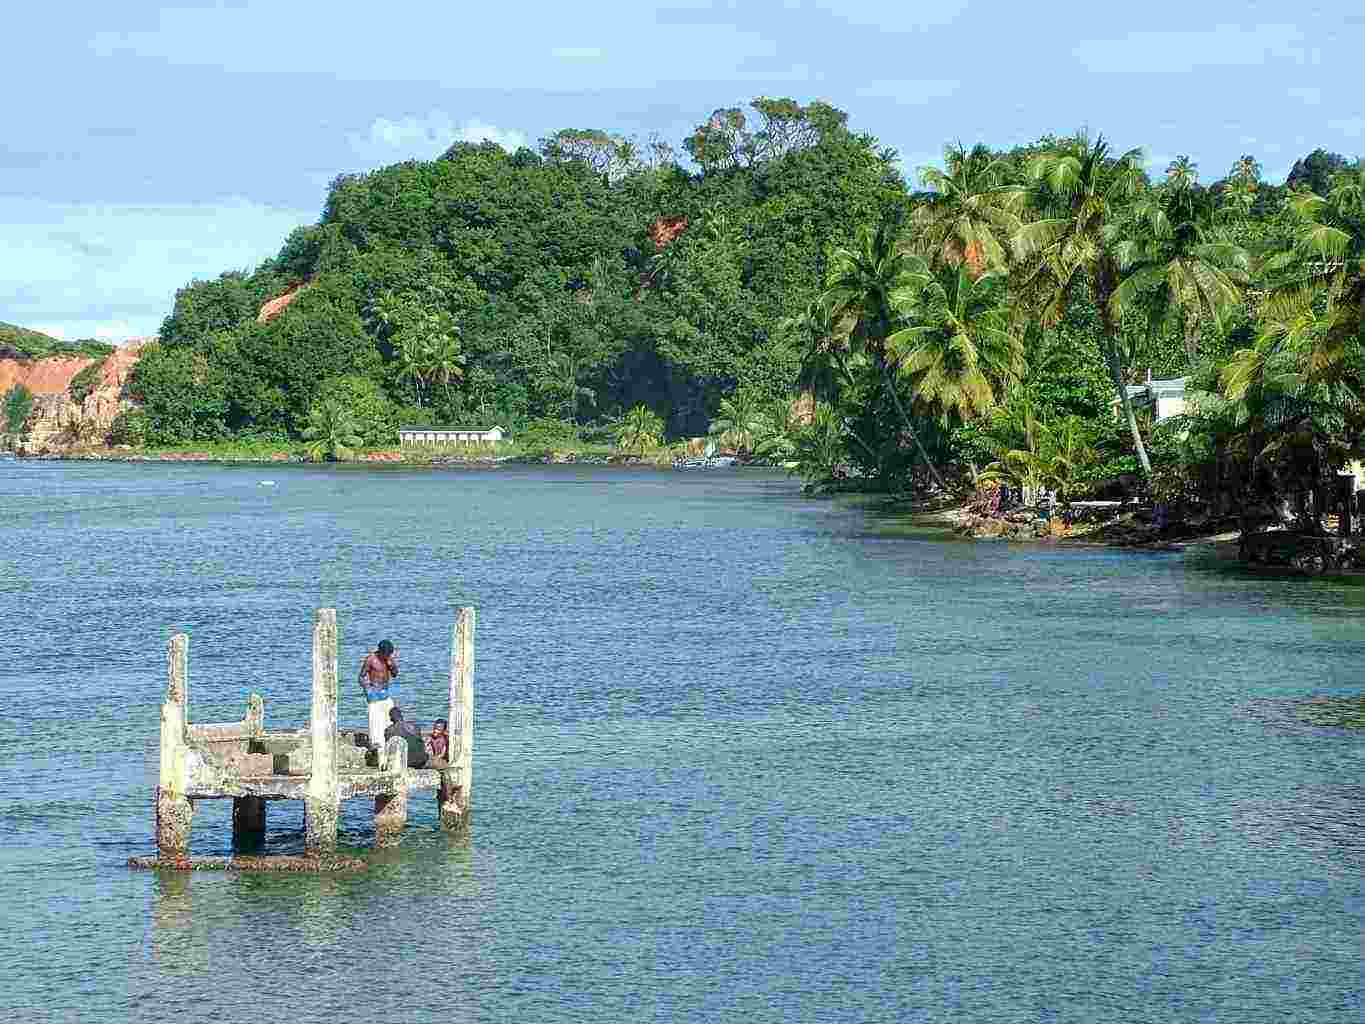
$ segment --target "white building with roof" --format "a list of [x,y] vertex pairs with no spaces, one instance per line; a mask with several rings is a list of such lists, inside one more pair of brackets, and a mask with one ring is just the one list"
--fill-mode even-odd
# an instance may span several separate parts
[[[1142,384],[1130,385],[1126,388],[1130,402],[1138,409],[1146,408],[1151,410],[1155,423],[1184,414],[1187,408],[1186,401],[1186,377],[1162,380],[1153,379],[1149,370],[1146,381]],[[1118,402],[1116,398],[1113,403],[1116,416],[1119,412]]]
[[482,444],[491,446],[509,439],[503,428],[497,425],[489,427],[458,427],[404,426],[399,428],[400,445],[417,445],[440,446]]

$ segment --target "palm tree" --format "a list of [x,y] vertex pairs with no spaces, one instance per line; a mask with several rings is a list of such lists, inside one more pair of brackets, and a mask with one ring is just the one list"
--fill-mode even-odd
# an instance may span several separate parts
[[[1253,346],[1236,351],[1218,375],[1221,394],[1204,401],[1201,413],[1221,452],[1242,453],[1243,507],[1249,508],[1258,477],[1273,482],[1273,491],[1280,491],[1286,473],[1302,487],[1305,468],[1315,483],[1346,458],[1360,456],[1360,440],[1365,429],[1365,348],[1358,333],[1339,335],[1335,330],[1335,316],[1327,303],[1317,301],[1310,290],[1268,296],[1260,311],[1262,328]],[[1244,519],[1243,534],[1250,532],[1252,524]]]
[[448,403],[450,398],[450,384],[452,380],[458,381],[464,377],[463,365],[465,360],[458,337],[453,330],[447,314],[433,319],[430,323],[433,332],[430,336],[430,345],[427,363],[429,380],[442,383]]
[[424,386],[428,380],[429,370],[429,354],[422,338],[416,331],[402,331],[396,338],[398,353],[398,365],[396,376],[398,380],[411,380],[415,386],[418,406],[424,405]]
[[721,399],[717,416],[711,423],[708,433],[730,443],[740,451],[753,451],[756,438],[761,438],[769,429],[764,403],[758,395],[744,388],[739,388],[728,397]]
[[1020,488],[1025,504],[1033,504],[1042,488],[1052,488],[1065,497],[1076,485],[1077,475],[1094,457],[1093,445],[1087,443],[1080,417],[1070,416],[1052,421],[1040,415],[1030,400],[1018,393],[995,419],[984,435],[985,442],[995,459],[976,479],[984,482],[1007,481]]
[[1261,179],[1262,170],[1261,165],[1252,154],[1243,154],[1233,165],[1228,176],[1233,181],[1258,183]]
[[798,378],[799,385],[808,389],[813,400],[827,402],[832,415],[836,416],[847,435],[877,463],[881,460],[877,453],[857,432],[841,408],[841,397],[845,390],[857,386],[855,374],[866,369],[868,362],[864,354],[851,350],[849,342],[850,327],[847,321],[841,325],[833,323],[822,295],[809,302],[798,314],[783,321],[784,328],[796,334],[805,350]]
[[335,460],[347,457],[363,445],[358,425],[352,411],[340,400],[330,399],[313,405],[309,412],[308,423],[303,433],[308,453],[314,461]]
[[1252,155],[1244,154],[1233,165],[1225,181],[1224,192],[1228,202],[1223,212],[1237,214],[1244,218],[1249,215],[1256,199],[1261,180],[1261,165]]
[[1019,192],[1009,184],[1008,165],[1003,157],[995,157],[986,146],[979,144],[968,151],[959,143],[946,146],[943,155],[944,169],[926,165],[919,172],[921,184],[932,192],[915,210],[914,221],[923,252],[952,266],[966,264],[975,276],[990,270],[1004,269],[1008,262],[1008,243],[1021,226],[1017,214]]
[[1197,165],[1188,155],[1181,154],[1168,164],[1166,169],[1167,183],[1178,189],[1187,189],[1196,185],[1198,180]]
[[597,397],[596,392],[580,383],[581,366],[580,361],[568,352],[556,352],[549,355],[540,379],[541,386],[559,397],[562,415],[569,419],[576,419],[581,404],[595,405]]
[[826,403],[817,403],[811,422],[796,431],[792,438],[791,458],[796,465],[790,470],[812,483],[833,480],[845,460],[844,438],[845,434],[842,418]]
[[[1338,174],[1326,199],[1309,192],[1293,194],[1285,201],[1298,222],[1291,249],[1267,260],[1265,269],[1271,280],[1271,321],[1298,317],[1308,301],[1318,302],[1328,320],[1325,343],[1335,350],[1346,345],[1350,337],[1365,327],[1365,165]],[[1282,304],[1285,310],[1273,308]]]
[[1134,149],[1114,158],[1102,136],[1092,143],[1084,134],[1037,154],[1029,163],[1029,197],[1040,218],[1021,227],[1013,243],[1022,266],[1020,292],[1039,299],[1046,322],[1055,323],[1061,318],[1076,281],[1087,282],[1101,321],[1100,345],[1121,410],[1129,428],[1142,472],[1150,478],[1151,466],[1132,407],[1119,341],[1119,323],[1112,300],[1123,279],[1114,226],[1143,187],[1140,150]]
[[645,405],[641,403],[630,409],[622,420],[618,435],[618,445],[622,451],[642,455],[661,446],[664,427],[663,419]]
[[838,248],[831,256],[825,293],[822,298],[829,319],[852,350],[865,353],[876,367],[886,393],[900,416],[906,431],[936,484],[946,491],[946,485],[926,452],[898,394],[893,376],[892,356],[887,349],[887,340],[897,325],[902,307],[913,298],[927,269],[923,261],[899,242],[892,224],[883,223],[874,231],[863,228],[856,248]]
[[1007,388],[1022,376],[1025,364],[1022,339],[1012,327],[1004,293],[1004,277],[992,272],[975,277],[965,262],[925,277],[922,287],[904,314],[910,325],[891,334],[886,347],[900,365],[901,373],[913,381],[917,402],[944,419],[964,421],[991,411]]
[[[794,436],[803,424],[794,413],[793,401],[788,397],[769,400],[762,416],[762,433],[755,436],[753,450],[755,455],[779,461],[784,461],[791,458],[795,450]],[[809,414],[812,419],[816,408],[815,402],[807,397],[802,401],[810,401]]]
[[1121,226],[1122,238],[1114,249],[1123,279],[1113,294],[1112,305],[1117,317],[1145,292],[1153,299],[1147,312],[1153,330],[1170,318],[1182,323],[1187,358],[1192,364],[1197,357],[1202,324],[1211,322],[1221,331],[1226,314],[1237,306],[1250,279],[1251,256],[1225,229],[1215,225],[1212,198],[1207,191],[1172,182],[1135,200]]
[[812,298],[797,314],[783,320],[780,328],[793,337],[803,354],[798,383],[820,398],[832,400],[851,379],[847,363],[848,349],[846,336],[841,337],[830,320],[828,312],[820,298]]

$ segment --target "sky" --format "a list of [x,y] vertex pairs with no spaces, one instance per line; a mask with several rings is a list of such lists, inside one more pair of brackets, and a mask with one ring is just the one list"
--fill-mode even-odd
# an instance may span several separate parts
[[0,319],[70,338],[154,335],[181,285],[272,257],[292,227],[318,221],[328,184],[336,175],[439,154],[457,139],[529,146],[561,127],[597,128],[645,140],[655,133],[675,145],[712,111],[763,95],[825,100],[851,113],[850,126],[898,150],[907,175],[938,158],[946,141],[1003,147],[1086,126],[1125,148],[1141,145],[1158,173],[1176,154],[1190,154],[1206,182],[1220,178],[1242,152],[1258,157],[1268,180],[1281,182],[1296,158],[1315,148],[1365,155],[1365,92],[1359,88],[1359,55],[1365,52],[1365,8],[1349,3],[1153,0],[1141,6],[1055,1],[1042,7],[991,0],[780,2],[772,0],[491,4],[290,0],[222,0],[164,6],[133,0],[86,3],[51,0],[7,12],[5,58],[0,64]]

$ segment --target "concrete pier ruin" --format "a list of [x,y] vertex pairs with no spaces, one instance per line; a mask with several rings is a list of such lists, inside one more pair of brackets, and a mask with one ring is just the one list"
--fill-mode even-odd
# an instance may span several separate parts
[[[445,768],[409,768],[406,742],[368,737],[368,728],[338,728],[337,626],[335,609],[318,609],[313,624],[311,717],[306,729],[272,731],[266,728],[264,701],[252,692],[241,721],[221,724],[191,724],[188,713],[188,635],[176,634],[169,644],[169,680],[161,714],[159,782],[155,800],[157,858],[130,859],[130,866],[195,867],[187,855],[196,802],[208,799],[233,799],[233,832],[238,844],[264,831],[270,801],[294,799],[305,802],[305,858],[280,858],[291,871],[307,858],[334,867],[341,802],[360,797],[372,799],[377,847],[397,844],[406,826],[410,796],[427,791],[434,793],[441,828],[455,833],[468,827],[471,813],[475,609],[460,608],[453,627],[449,682],[449,754]],[[259,869],[268,858],[235,858],[245,866]]]

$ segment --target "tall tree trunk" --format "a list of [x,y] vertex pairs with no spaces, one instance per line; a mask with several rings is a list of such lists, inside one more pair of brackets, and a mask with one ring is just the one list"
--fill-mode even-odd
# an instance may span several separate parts
[[1200,329],[1200,320],[1197,312],[1191,312],[1186,314],[1184,326],[1184,344],[1188,363],[1193,364],[1197,358]]
[[878,353],[878,360],[882,373],[884,385],[898,412],[920,455],[934,480],[942,490],[947,491],[946,485],[927,454],[901,402],[884,355]]
[[1113,289],[1106,286],[1105,280],[1096,280],[1092,286],[1092,294],[1095,298],[1103,332],[1102,341],[1103,354],[1110,373],[1121,409],[1133,439],[1139,463],[1145,478],[1150,479],[1152,473],[1149,458],[1136,421],[1127,387],[1118,340],[1118,326],[1113,321],[1109,303]]

